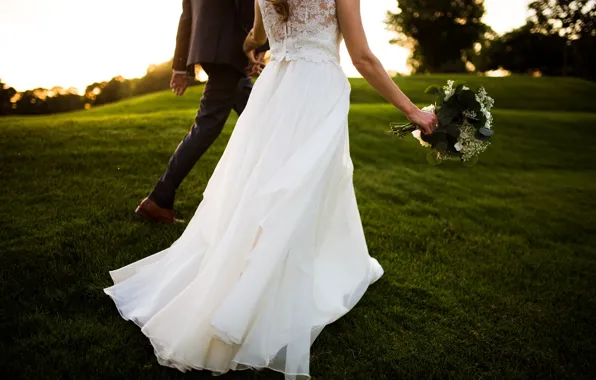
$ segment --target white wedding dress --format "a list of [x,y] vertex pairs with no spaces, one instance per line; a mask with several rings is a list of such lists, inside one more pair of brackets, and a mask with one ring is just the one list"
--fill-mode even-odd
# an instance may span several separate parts
[[310,346],[323,328],[348,312],[361,298],[369,285],[381,277],[384,269],[368,253],[352,182],[353,165],[350,158],[347,127],[350,85],[339,64],[339,46],[341,39],[334,0],[290,0],[291,17],[287,23],[282,23],[269,2],[259,0],[271,48],[271,61],[255,84],[251,97],[204,192],[204,198],[182,236],[169,248],[110,273],[115,284],[104,291],[112,298],[123,318],[135,322],[150,340],[160,363],[184,371],[188,369],[206,369],[218,374],[232,370],[267,367],[285,373],[287,379],[309,375]]

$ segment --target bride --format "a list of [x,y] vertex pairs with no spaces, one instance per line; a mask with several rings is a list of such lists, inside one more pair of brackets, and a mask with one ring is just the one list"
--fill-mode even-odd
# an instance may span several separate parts
[[169,248],[110,273],[115,285],[104,290],[114,301],[122,317],[137,324],[150,341],[160,364],[182,370],[205,369],[219,375],[230,370],[268,368],[285,373],[287,378],[308,377],[310,347],[323,328],[341,317],[354,307],[370,285],[382,276],[383,270],[377,261],[368,254],[352,182],[353,168],[349,153],[348,124],[350,85],[339,64],[339,45],[343,36],[355,67],[376,90],[426,133],[431,133],[437,123],[435,116],[421,111],[401,92],[369,49],[361,21],[359,0],[255,0],[255,24],[243,47],[251,60],[256,65],[254,50],[268,39],[271,47],[271,60],[255,84],[251,97],[204,192],[204,198],[182,236]]

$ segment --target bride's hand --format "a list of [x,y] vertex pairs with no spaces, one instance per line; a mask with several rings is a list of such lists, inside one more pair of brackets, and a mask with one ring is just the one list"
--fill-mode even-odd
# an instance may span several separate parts
[[253,64],[248,67],[249,71],[249,72],[248,76],[253,77],[259,76],[262,72],[265,66],[264,59],[265,56],[265,52],[260,52],[255,54],[255,59],[257,62],[257,64]]
[[263,63],[264,53],[257,53],[255,49],[262,45],[254,39],[254,32],[252,29],[245,40],[243,48],[245,54],[250,62],[250,77],[256,74],[260,74],[265,65],[264,61]]
[[254,30],[251,30],[245,40],[243,46],[243,50],[245,54],[248,58],[251,64],[254,65],[262,62],[258,62],[257,56],[256,49],[263,44],[261,44],[255,40],[254,35]]
[[409,121],[418,126],[423,133],[427,135],[432,134],[437,127],[439,123],[437,118],[435,114],[422,111],[416,107],[410,114],[406,115]]

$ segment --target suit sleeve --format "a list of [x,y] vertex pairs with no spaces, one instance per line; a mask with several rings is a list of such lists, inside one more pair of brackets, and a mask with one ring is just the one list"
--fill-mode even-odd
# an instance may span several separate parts
[[183,71],[187,71],[187,62],[189,53],[192,24],[191,0],[183,0],[183,8],[179,23],[176,40],[176,46],[174,55],[173,66],[173,70]]
[[[235,0],[236,11],[238,15],[241,27],[244,32],[245,38],[250,31],[253,26],[254,22],[254,11],[255,7],[253,2],[245,0]],[[255,52],[265,52],[270,50],[268,41],[262,46],[257,48]]]
[[270,50],[269,41],[267,40],[265,44],[257,48],[256,51],[258,53],[262,52],[266,52],[266,51]]
[[252,27],[254,19],[254,1],[240,0],[235,0],[235,7],[236,13],[238,20],[237,20],[239,24],[245,35],[248,35]]

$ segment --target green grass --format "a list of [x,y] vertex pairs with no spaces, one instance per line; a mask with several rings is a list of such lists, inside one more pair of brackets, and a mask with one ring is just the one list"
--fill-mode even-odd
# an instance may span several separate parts
[[[432,96],[424,94],[425,89],[431,85],[443,85],[450,79],[466,82],[468,86],[474,89],[484,86],[501,109],[542,110],[551,110],[596,112],[596,105],[593,99],[593,95],[596,91],[596,83],[573,78],[535,78],[524,76],[513,76],[502,78],[495,78],[478,76],[446,74],[442,75],[425,75],[399,78],[395,80],[402,88],[415,102],[430,103],[435,100]],[[353,79],[352,83],[353,95],[351,100],[355,103],[378,103],[384,100],[362,79]]]
[[[325,329],[312,348],[311,371],[314,379],[527,379],[532,378],[589,379],[596,373],[596,288],[593,283],[596,273],[596,161],[592,158],[596,141],[596,110],[586,92],[595,85],[577,80],[515,77],[486,84],[497,99],[494,141],[477,166],[471,169],[450,161],[436,168],[425,164],[426,151],[412,138],[400,140],[386,134],[389,122],[403,120],[400,114],[387,105],[376,102],[373,93],[358,80],[353,81],[353,105],[350,117],[351,154],[354,162],[357,196],[371,256],[377,257],[387,272],[381,280],[372,286],[354,310]],[[158,365],[148,342],[133,323],[123,321],[102,289],[111,284],[108,271],[168,247],[183,232],[183,225],[165,226],[139,222],[133,214],[134,207],[151,189],[192,120],[201,90],[194,87],[184,99],[163,92],[84,112],[42,117],[13,117],[0,119],[0,287],[0,372],[8,379],[210,379],[210,374],[196,371],[185,375]],[[223,134],[182,185],[176,206],[184,216],[191,217],[236,121],[232,115]],[[418,103],[426,100],[417,93],[430,83],[442,83],[445,77],[434,76],[398,79]],[[276,372],[248,372],[226,374],[222,379],[282,379]]]

